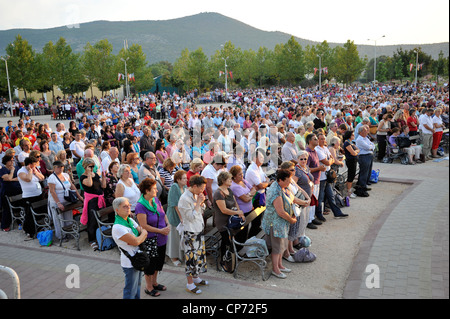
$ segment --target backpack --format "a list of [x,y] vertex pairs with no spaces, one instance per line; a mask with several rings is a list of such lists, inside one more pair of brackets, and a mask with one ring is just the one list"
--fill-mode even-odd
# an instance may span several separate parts
[[[116,244],[112,238],[108,237],[104,237],[103,240],[103,244],[102,241],[102,236],[100,230],[100,228],[97,228],[96,233],[96,238],[99,246],[99,250],[102,251],[108,250],[113,248],[117,245]],[[111,228],[111,226],[101,226],[101,228],[103,232],[106,230]],[[100,246],[101,243],[101,248]]]

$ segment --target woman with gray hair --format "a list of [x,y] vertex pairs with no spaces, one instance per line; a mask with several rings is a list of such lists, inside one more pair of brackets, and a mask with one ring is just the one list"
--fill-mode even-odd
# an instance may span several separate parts
[[133,267],[129,258],[124,254],[122,250],[126,251],[133,257],[139,249],[139,245],[145,241],[147,237],[147,231],[138,225],[130,216],[131,212],[130,208],[131,206],[127,198],[122,197],[118,197],[112,203],[115,213],[115,221],[112,230],[112,238],[120,249],[121,247],[120,259],[120,263],[125,276],[125,286],[123,290],[123,299],[140,299],[141,282],[142,276],[142,271],[137,270]]
[[136,205],[141,195],[140,191],[133,179],[131,171],[131,167],[127,164],[122,164],[119,168],[117,175],[119,180],[116,187],[115,194],[115,198],[121,197],[127,197],[130,203],[132,213],[134,213]]

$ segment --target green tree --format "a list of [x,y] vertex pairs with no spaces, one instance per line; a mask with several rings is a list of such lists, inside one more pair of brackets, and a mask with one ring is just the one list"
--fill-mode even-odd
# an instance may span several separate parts
[[260,47],[256,54],[255,60],[256,66],[255,71],[256,73],[255,78],[259,81],[259,86],[263,86],[264,83],[270,82],[270,79],[274,77],[275,72],[275,68],[274,55],[272,51],[265,47]]
[[286,82],[290,85],[297,83],[304,79],[305,71],[304,57],[304,53],[300,44],[292,36],[286,44],[280,44],[276,46],[274,51],[275,53],[276,68],[277,68],[279,80]]
[[61,38],[56,42],[54,50],[54,57],[55,69],[52,71],[56,73],[54,73],[55,83],[63,93],[65,98],[65,94],[72,94],[72,90],[70,89],[76,82],[80,80],[81,69],[78,60],[79,59],[78,55],[73,52],[71,47],[62,36]]
[[35,88],[34,67],[35,53],[31,46],[26,39],[23,39],[18,33],[13,43],[8,44],[6,48],[6,52],[9,57],[8,62],[8,69],[11,87],[15,87],[24,91],[25,100],[27,98],[27,91],[31,93]]
[[365,65],[364,61],[360,57],[357,48],[353,41],[349,40],[341,47],[336,47],[336,72],[335,77],[337,81],[343,83],[347,85],[355,81],[359,77],[361,73],[364,69]]
[[190,56],[189,50],[186,48],[182,50],[182,51],[180,56],[174,64],[172,77],[171,81],[173,85],[181,87],[182,89],[186,91],[190,89],[192,84],[192,80],[189,76],[188,72],[189,64],[189,54]]
[[[134,77],[129,84],[135,92],[139,92],[147,90],[151,88],[154,84],[153,75],[151,70],[148,66],[147,59],[145,54],[142,49],[141,45],[137,44],[132,44],[129,48],[125,49],[126,48],[121,49],[118,55],[116,70],[115,74],[121,73],[123,74],[125,73],[124,66],[124,62],[126,59],[127,67],[127,73],[134,75]],[[125,79],[121,79],[120,83],[125,84]]]
[[209,65],[208,57],[204,53],[200,46],[197,50],[190,53],[187,66],[187,74],[190,79],[192,79],[193,85],[198,87],[200,89],[205,86],[209,76],[208,63]]
[[323,41],[323,42],[314,46],[306,45],[304,54],[305,58],[305,66],[306,72],[314,74],[314,70],[317,69],[317,71],[314,77],[315,81],[319,83],[319,55],[321,61],[320,65],[323,70],[325,67],[327,72],[322,72],[321,77],[322,81],[327,80],[331,80],[334,74],[335,60],[335,54],[334,50],[329,45],[327,41]]

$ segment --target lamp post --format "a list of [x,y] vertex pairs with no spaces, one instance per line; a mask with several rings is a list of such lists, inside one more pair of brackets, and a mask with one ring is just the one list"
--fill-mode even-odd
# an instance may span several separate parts
[[128,57],[125,59],[121,58],[122,62],[123,61],[125,65],[125,72],[126,88],[126,96],[128,100],[129,94],[128,81],[127,66],[127,62],[129,59],[129,57]]
[[228,78],[227,69],[227,61],[228,57],[224,58],[222,56],[222,60],[223,58],[225,65],[224,63],[225,69],[225,84],[226,98],[228,94],[227,83],[227,76]]
[[[228,56],[225,58],[222,57],[223,61],[224,59],[225,71],[225,89],[226,93],[224,94],[226,94],[225,99],[226,100],[228,95],[227,82],[228,75],[227,74],[227,59],[229,58]],[[224,48],[225,50],[225,48],[224,44],[219,45]]]
[[319,92],[321,92],[321,71],[322,73],[321,66],[321,57],[322,56],[318,55],[319,59]]
[[417,90],[417,84],[418,68],[418,50],[414,50],[414,51],[416,54],[416,63],[415,78],[415,87]]
[[383,35],[383,36],[375,40],[368,39],[368,41],[374,41],[374,84],[375,86],[376,78],[376,51],[377,41],[385,37],[385,35]]
[[8,87],[9,97],[10,108],[12,111],[12,101],[10,85],[9,75],[7,61],[9,58],[9,56],[6,56],[6,59],[5,57],[1,57],[2,60],[5,61],[6,72],[7,78]]

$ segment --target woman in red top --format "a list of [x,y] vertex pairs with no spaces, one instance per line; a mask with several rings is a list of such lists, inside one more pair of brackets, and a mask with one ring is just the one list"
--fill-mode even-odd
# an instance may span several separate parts
[[2,148],[2,152],[4,152],[9,149],[13,147],[8,143],[8,141],[7,136],[3,135],[2,137],[1,135],[1,142]]
[[189,181],[192,176],[196,175],[200,175],[200,173],[202,170],[204,166],[204,162],[199,158],[195,158],[191,161],[189,170],[187,173],[187,185],[189,188]]
[[413,136],[418,134],[418,121],[416,113],[414,109],[411,109],[409,112],[409,116],[407,120],[407,125],[409,129],[410,132],[409,133],[410,136]]

